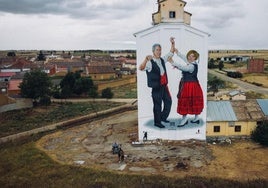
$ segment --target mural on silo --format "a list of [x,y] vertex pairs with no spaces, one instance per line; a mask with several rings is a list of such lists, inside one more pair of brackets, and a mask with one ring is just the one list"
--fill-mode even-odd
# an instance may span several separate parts
[[[206,105],[207,71],[207,63],[208,55],[207,42],[208,34],[190,26],[191,14],[183,11],[186,1],[170,0],[158,1],[159,7],[157,12],[153,14],[153,26],[149,28],[134,34],[137,41],[137,69],[138,97],[138,112],[139,140],[143,138],[145,132],[147,140],[160,139],[179,140],[192,139],[206,140]],[[175,6],[178,10],[174,11]],[[162,18],[160,21],[159,16]]]

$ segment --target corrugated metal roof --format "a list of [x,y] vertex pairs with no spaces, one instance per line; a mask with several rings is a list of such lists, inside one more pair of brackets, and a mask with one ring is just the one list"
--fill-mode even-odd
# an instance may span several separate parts
[[231,96],[240,95],[238,94],[242,95],[245,95],[245,93],[241,91],[237,90],[232,90],[234,91],[230,91],[229,94]]
[[257,101],[262,111],[265,115],[266,116],[268,116],[268,99],[257,99]]
[[232,107],[230,101],[208,101],[207,104],[207,121],[237,121],[237,119]]

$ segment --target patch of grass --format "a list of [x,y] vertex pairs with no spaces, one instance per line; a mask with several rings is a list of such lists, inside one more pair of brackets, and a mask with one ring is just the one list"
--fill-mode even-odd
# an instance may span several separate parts
[[73,118],[74,117],[80,116],[107,109],[121,105],[120,103],[110,102],[107,101],[103,102],[96,102],[74,103],[54,103],[47,107],[38,107],[30,109],[26,109],[0,113],[0,137],[18,133],[20,132],[27,131],[32,129],[41,127],[49,124],[54,123]]
[[114,93],[114,97],[112,98],[137,98],[137,83],[134,83],[130,84],[118,87],[112,88],[112,92]]
[[143,187],[147,188],[158,187],[217,187],[268,187],[268,181],[259,179],[245,182],[233,181],[215,178],[211,179],[208,179],[200,177],[186,177],[182,179],[178,178],[173,178],[162,176],[158,176],[130,175],[97,170],[88,168],[84,168],[77,166],[63,165],[54,161],[43,152],[37,149],[34,141],[29,141],[28,143],[20,144],[16,143],[3,145],[0,146],[0,181],[1,187],[78,187],[121,187],[138,188]]
[[264,99],[268,97],[262,94],[258,93],[257,93],[253,91],[250,91],[245,93],[246,94],[246,98],[249,99]]

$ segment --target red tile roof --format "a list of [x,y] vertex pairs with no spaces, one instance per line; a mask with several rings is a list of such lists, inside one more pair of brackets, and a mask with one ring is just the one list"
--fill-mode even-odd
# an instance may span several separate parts
[[111,73],[115,73],[115,70],[110,66],[89,66],[87,67],[88,69],[88,73],[91,74],[96,74]]
[[8,90],[10,91],[14,90],[12,91],[16,90],[20,90],[19,86],[22,81],[23,80],[10,80]]
[[0,72],[0,77],[10,77],[16,74],[15,72]]

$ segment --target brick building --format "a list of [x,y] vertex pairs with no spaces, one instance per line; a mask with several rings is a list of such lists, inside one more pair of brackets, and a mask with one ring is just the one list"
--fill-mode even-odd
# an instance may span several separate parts
[[247,68],[249,73],[263,73],[264,71],[264,59],[259,59],[251,58],[248,63],[248,64]]

